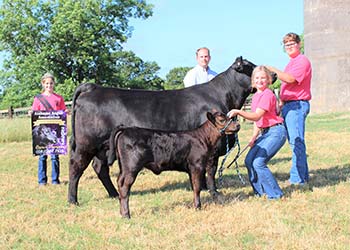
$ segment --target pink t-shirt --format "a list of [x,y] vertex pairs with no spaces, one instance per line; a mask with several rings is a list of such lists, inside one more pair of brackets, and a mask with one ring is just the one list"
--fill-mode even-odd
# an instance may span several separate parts
[[291,58],[284,71],[285,72],[290,74],[296,79],[297,83],[288,84],[282,81],[280,93],[280,97],[282,101],[303,100],[311,100],[311,83],[312,71],[311,64],[307,57],[302,54],[300,54],[294,58]]
[[[48,96],[44,95],[43,95],[45,98],[50,104],[55,111],[60,110],[66,110],[66,105],[65,105],[63,97],[55,93],[52,94]],[[34,101],[32,106],[32,110],[35,111],[45,111],[46,109],[45,107],[36,96],[34,99]]]
[[256,122],[257,127],[261,128],[265,128],[273,126],[280,123],[283,123],[283,118],[277,115],[276,108],[277,101],[276,97],[272,91],[268,88],[265,89],[265,90],[261,92],[257,92],[253,95],[252,100],[251,108],[254,113],[258,107],[259,108],[262,109],[266,111],[262,117],[257,121]]

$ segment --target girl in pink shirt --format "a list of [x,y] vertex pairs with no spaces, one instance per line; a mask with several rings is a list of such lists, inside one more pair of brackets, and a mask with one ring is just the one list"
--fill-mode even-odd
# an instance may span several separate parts
[[277,100],[273,92],[267,87],[272,81],[270,70],[263,66],[257,66],[252,73],[252,86],[256,88],[257,92],[253,95],[251,112],[247,112],[242,110],[232,109],[228,114],[229,117],[233,117],[237,115],[249,120],[254,121],[253,134],[249,142],[250,149],[246,157],[245,162],[248,172],[249,180],[252,186],[255,195],[259,196],[266,195],[268,199],[278,199],[282,197],[283,193],[276,180],[267,166],[268,161],[275,155],[284,144],[286,140],[286,131],[283,125],[283,118],[279,117],[276,110]]
[[[35,96],[34,101],[32,105],[32,111],[51,111],[64,110],[68,113],[63,97],[55,93],[54,92],[55,79],[52,74],[45,73],[41,80],[43,91],[40,95]],[[38,181],[39,185],[47,185],[47,155],[40,155],[39,159],[38,168]],[[52,184],[60,184],[59,176],[60,168],[59,155],[51,155],[52,169]]]

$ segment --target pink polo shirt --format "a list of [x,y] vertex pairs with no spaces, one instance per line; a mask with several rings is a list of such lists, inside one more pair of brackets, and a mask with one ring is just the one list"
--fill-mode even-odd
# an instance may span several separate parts
[[296,79],[297,83],[288,84],[282,81],[281,86],[280,94],[280,98],[282,101],[303,100],[311,100],[311,83],[312,71],[311,64],[307,57],[302,54],[300,54],[294,58],[291,58],[284,71],[285,72],[290,74]]
[[251,109],[254,113],[258,107],[259,108],[265,110],[265,112],[263,116],[257,121],[256,122],[257,127],[261,128],[265,128],[273,126],[280,123],[283,123],[283,118],[277,115],[276,108],[277,101],[276,97],[272,91],[268,88],[267,87],[264,91],[255,93],[252,98],[252,100]]
[[[60,110],[66,110],[66,105],[65,105],[63,97],[55,93],[52,94],[48,96],[44,95],[45,98],[50,104],[55,111]],[[45,106],[41,103],[37,97],[35,97],[32,106],[32,110],[35,111],[44,111],[46,110]]]

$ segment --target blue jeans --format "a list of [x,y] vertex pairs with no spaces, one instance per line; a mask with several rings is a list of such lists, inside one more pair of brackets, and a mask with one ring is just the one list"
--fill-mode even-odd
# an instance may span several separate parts
[[282,115],[284,119],[284,123],[287,130],[287,135],[291,150],[292,150],[292,164],[290,172],[290,177],[289,182],[292,184],[303,184],[309,181],[309,175],[307,159],[306,151],[305,138],[305,124],[306,118],[310,110],[310,105],[308,101],[293,101],[289,102],[286,102],[282,108]]
[[277,199],[281,197],[283,193],[276,180],[267,166],[268,161],[273,157],[284,144],[287,138],[286,131],[285,127],[281,124],[270,128],[259,136],[255,142],[254,146],[250,149],[247,155],[245,160],[245,164],[248,170],[249,180],[253,188],[255,194],[261,196],[265,193],[269,199]]
[[[38,170],[38,183],[42,185],[47,183],[47,155],[42,155],[39,157]],[[52,176],[52,184],[58,184],[60,183],[59,178],[59,155],[51,155],[52,169],[51,178]]]

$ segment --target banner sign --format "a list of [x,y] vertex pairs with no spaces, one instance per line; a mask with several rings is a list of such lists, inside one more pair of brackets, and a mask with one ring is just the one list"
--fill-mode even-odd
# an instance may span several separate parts
[[67,154],[67,115],[65,111],[61,110],[59,111],[33,111],[31,118],[32,126],[32,135],[33,155]]

